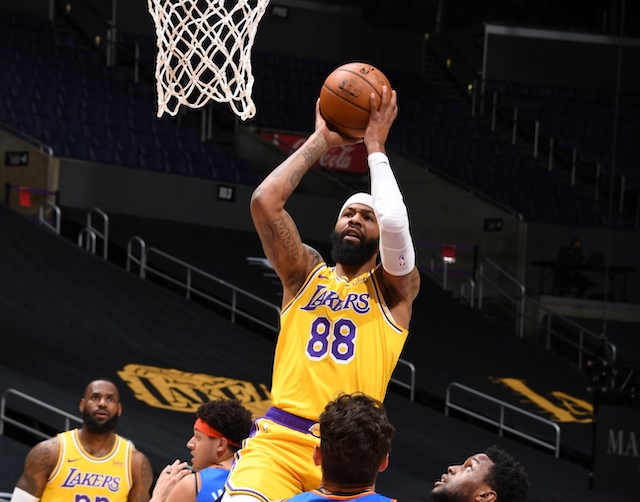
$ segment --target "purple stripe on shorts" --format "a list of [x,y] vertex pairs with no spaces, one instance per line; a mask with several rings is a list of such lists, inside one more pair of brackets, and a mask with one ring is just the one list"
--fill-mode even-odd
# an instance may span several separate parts
[[271,407],[266,411],[265,418],[269,419],[280,425],[284,426],[305,434],[311,434],[318,437],[318,422],[306,419],[292,414],[277,408]]

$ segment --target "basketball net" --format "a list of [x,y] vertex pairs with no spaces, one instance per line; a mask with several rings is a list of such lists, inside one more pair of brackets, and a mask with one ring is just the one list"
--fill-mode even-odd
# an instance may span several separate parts
[[212,100],[222,103],[228,103],[232,109],[243,121],[254,116],[257,109],[251,97],[254,80],[251,63],[251,52],[258,25],[270,0],[148,0],[148,8],[154,22],[158,49],[155,74],[158,99],[158,118],[164,113],[175,116],[181,104],[197,110]]

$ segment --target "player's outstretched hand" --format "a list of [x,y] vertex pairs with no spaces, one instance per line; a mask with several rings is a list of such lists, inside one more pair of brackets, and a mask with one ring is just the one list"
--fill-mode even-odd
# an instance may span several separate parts
[[163,502],[176,484],[185,476],[193,472],[187,463],[177,459],[171,464],[166,466],[159,475],[154,488],[150,502]]
[[328,148],[345,145],[360,143],[361,140],[345,137],[336,132],[329,129],[325,120],[320,112],[320,106],[319,108],[320,99],[316,100],[315,119],[315,131],[323,136],[327,143]]
[[389,131],[398,114],[397,97],[396,91],[389,89],[385,84],[382,88],[382,95],[380,105],[377,106],[374,92],[370,97],[370,116],[368,125],[365,132],[364,141],[366,147],[369,154],[379,151],[385,153],[385,146]]

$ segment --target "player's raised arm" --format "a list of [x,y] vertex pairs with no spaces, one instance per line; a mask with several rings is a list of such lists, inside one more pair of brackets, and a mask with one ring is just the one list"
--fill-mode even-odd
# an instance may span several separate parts
[[316,102],[316,128],[314,133],[294,152],[265,178],[252,195],[250,208],[253,221],[260,238],[264,252],[283,284],[283,305],[296,294],[310,271],[322,259],[316,251],[303,244],[296,225],[290,215],[284,208],[288,199],[299,184],[302,177],[325,152],[332,147],[352,142],[329,130],[320,112]]
[[415,265],[415,248],[410,232],[408,215],[401,191],[386,155],[385,145],[390,128],[398,114],[397,93],[383,86],[381,103],[377,107],[375,99],[371,96],[371,111],[369,123],[365,133],[364,142],[367,149],[371,183],[371,192],[374,208],[380,231],[380,257],[382,265],[382,279],[385,299],[396,321],[407,329],[411,316],[411,306],[419,291],[420,275]]

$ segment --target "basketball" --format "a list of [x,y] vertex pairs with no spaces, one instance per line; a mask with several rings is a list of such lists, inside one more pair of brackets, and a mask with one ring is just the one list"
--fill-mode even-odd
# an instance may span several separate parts
[[330,129],[338,132],[343,136],[356,139],[362,139],[369,120],[370,110],[370,94],[375,92],[377,105],[380,105],[383,85],[386,85],[391,93],[391,86],[386,76],[377,68],[367,63],[361,62],[351,62],[338,67],[328,75],[320,91],[320,112]]

